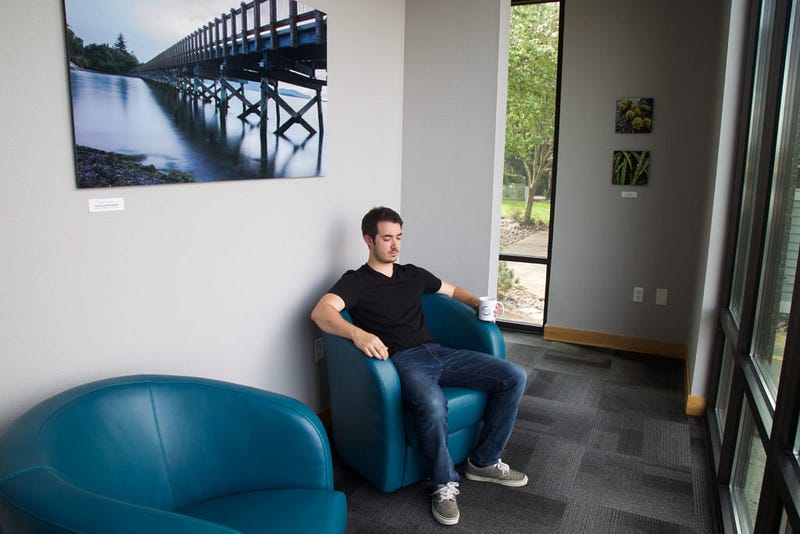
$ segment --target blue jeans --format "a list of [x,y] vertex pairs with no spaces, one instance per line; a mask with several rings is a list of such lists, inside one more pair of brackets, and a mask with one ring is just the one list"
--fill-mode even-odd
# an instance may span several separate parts
[[437,344],[427,344],[397,352],[391,359],[399,376],[403,401],[411,410],[415,421],[422,455],[431,463],[433,480],[437,485],[459,480],[448,450],[447,401],[440,387],[446,386],[461,387],[488,392],[488,398],[484,416],[484,423],[476,445],[470,457],[473,463],[479,466],[489,465],[499,460],[513,429],[521,397],[524,391],[527,376],[525,370],[517,364],[486,354],[468,350],[447,348]]

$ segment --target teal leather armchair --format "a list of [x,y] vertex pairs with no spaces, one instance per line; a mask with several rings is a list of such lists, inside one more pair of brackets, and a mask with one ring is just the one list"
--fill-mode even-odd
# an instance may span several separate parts
[[[350,340],[328,334],[323,334],[330,390],[333,445],[344,462],[382,491],[391,492],[428,477],[431,470],[420,454],[412,415],[404,407],[401,396],[399,379],[391,360],[378,360],[365,356]],[[505,346],[503,336],[495,323],[479,321],[474,310],[460,302],[442,295],[431,294],[423,296],[423,313],[431,335],[443,346],[476,350],[505,359]],[[444,388],[448,403],[449,450],[454,463],[458,464],[469,455],[477,439],[481,426],[486,403],[486,393],[460,388]],[[341,314],[349,320],[349,314],[345,311]]]
[[200,378],[145,375],[108,379],[73,388],[37,405],[12,424],[0,440],[0,531],[11,533],[42,532],[220,533],[249,532],[343,533],[346,527],[346,498],[334,488],[329,442],[319,419],[306,405],[289,397],[244,386]]

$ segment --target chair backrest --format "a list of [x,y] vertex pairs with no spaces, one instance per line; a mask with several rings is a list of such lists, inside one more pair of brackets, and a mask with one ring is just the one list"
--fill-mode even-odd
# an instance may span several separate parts
[[[289,462],[292,454],[285,451],[293,445],[288,435],[297,437],[297,422],[309,436],[309,442],[320,442],[321,429],[315,415],[298,401],[252,388],[205,379],[185,377],[137,376],[110,379],[78,387],[51,398],[31,410],[11,426],[0,447],[0,478],[27,469],[50,469],[80,488],[116,499],[145,506],[171,510],[216,496],[272,487],[288,487],[305,468],[302,464],[278,470],[271,468],[284,457]],[[287,404],[276,417],[275,411],[264,409],[265,402]],[[319,469],[316,463],[308,469]]]
[[111,380],[76,388],[50,398],[32,409],[15,422],[3,438],[0,471],[1,476],[10,476],[16,471],[35,468],[52,470],[75,485],[113,498],[142,505],[168,509],[173,507],[168,474],[153,413],[153,403],[146,382],[117,383]]

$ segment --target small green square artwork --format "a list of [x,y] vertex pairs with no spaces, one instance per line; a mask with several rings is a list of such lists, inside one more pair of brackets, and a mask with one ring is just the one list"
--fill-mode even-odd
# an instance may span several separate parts
[[613,162],[612,185],[635,185],[633,186],[645,185],[648,183],[650,162],[650,151],[623,151],[614,151]]
[[633,98],[624,98],[618,99],[616,103],[615,128],[616,133],[651,133],[653,125],[653,116],[654,98],[647,98],[635,97]]

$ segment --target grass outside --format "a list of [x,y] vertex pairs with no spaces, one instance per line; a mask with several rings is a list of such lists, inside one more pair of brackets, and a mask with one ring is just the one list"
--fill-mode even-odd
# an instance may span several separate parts
[[[506,218],[512,218],[521,221],[525,211],[525,200],[502,200],[501,217]],[[550,220],[550,202],[534,201],[532,207],[531,218],[532,222],[538,222],[547,225]]]

